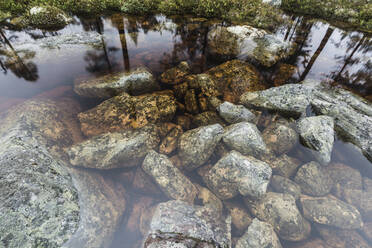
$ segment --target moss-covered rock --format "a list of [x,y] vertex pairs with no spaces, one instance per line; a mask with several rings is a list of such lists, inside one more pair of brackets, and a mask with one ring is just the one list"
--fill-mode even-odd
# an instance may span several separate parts
[[47,29],[58,29],[62,28],[68,24],[71,20],[65,12],[55,7],[49,6],[37,6],[30,9],[29,14],[28,12],[24,18],[25,18],[25,22],[31,26]]

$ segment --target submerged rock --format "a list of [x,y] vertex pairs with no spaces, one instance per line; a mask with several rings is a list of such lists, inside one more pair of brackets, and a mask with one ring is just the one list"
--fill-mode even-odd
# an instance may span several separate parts
[[207,173],[203,178],[209,188],[221,199],[228,199],[233,197],[240,193],[241,195],[256,198],[262,197],[266,192],[269,181],[272,173],[270,168],[266,163],[249,156],[244,156],[235,151],[232,151],[219,160]]
[[260,248],[264,247],[277,248],[282,248],[280,241],[275,232],[272,226],[268,223],[263,222],[255,218],[252,223],[248,228],[247,232],[237,241],[236,248]]
[[269,192],[262,198],[258,201],[247,204],[248,208],[251,210],[252,214],[261,220],[270,223],[278,234],[281,239],[292,241],[298,241],[305,240],[310,233],[311,228],[309,223],[303,218],[296,205],[295,199],[292,195]]
[[284,154],[279,157],[275,158],[272,162],[269,163],[274,173],[285,177],[289,178],[293,175],[294,175],[301,163],[298,159],[290,157],[285,154]]
[[178,84],[182,82],[187,75],[191,73],[191,70],[187,62],[185,61],[184,61],[179,64],[179,65],[168,70],[161,74],[160,79],[162,83],[169,84]]
[[304,145],[310,148],[312,153],[319,163],[326,165],[330,162],[333,147],[334,139],[334,123],[333,118],[326,116],[317,116],[311,117],[304,118],[299,121],[297,125],[299,131],[300,137]]
[[224,60],[236,58],[253,61],[265,66],[270,67],[282,59],[286,58],[291,54],[293,45],[291,42],[286,42],[278,39],[273,35],[261,29],[257,29],[246,25],[240,26],[232,26],[228,27],[216,26],[211,29],[208,34],[208,41],[209,49],[208,51],[210,55],[223,58]]
[[359,229],[363,226],[363,222],[360,214],[358,210],[353,206],[339,200],[333,197],[316,197],[302,196],[300,200],[303,211],[305,217],[315,223],[322,224],[339,228],[344,229]]
[[[83,142],[70,147],[67,152],[69,156],[71,165],[88,168],[103,169],[109,169],[135,166],[139,164],[149,151],[156,148],[159,144],[160,140],[155,130],[152,131],[148,130],[125,130],[120,132],[108,133],[96,136]],[[156,127],[151,128],[148,129],[154,129]]]
[[333,183],[332,193],[339,198],[342,199],[344,194],[345,190],[361,190],[363,189],[363,185],[361,173],[357,170],[344,164],[338,163],[331,163],[327,168],[327,170],[329,174],[332,179]]
[[211,125],[216,124],[221,124],[219,125],[223,126],[227,125],[225,123],[219,116],[215,111],[207,111],[193,116],[192,121],[192,123],[198,127]]
[[358,230],[339,229],[337,228],[329,227],[322,225],[316,225],[316,228],[322,239],[326,242],[328,246],[326,247],[347,248],[370,248],[370,246],[366,240],[356,231]]
[[217,110],[218,111],[220,116],[226,121],[231,124],[242,122],[251,122],[255,119],[255,115],[250,111],[243,106],[241,105],[235,105],[229,102],[225,102],[218,107]]
[[239,152],[245,155],[250,155],[259,158],[265,155],[268,151],[268,150],[261,136],[261,134],[255,125],[251,123],[245,122],[241,122],[239,123],[233,124],[225,128],[225,131],[222,139],[225,145],[231,149]]
[[330,176],[326,168],[325,168],[316,162],[312,162],[305,164],[299,168],[297,172],[294,180],[299,184],[303,193],[314,196],[323,196],[327,194],[331,191],[333,184],[332,178]]
[[274,190],[275,191],[279,193],[289,194],[293,196],[296,200],[298,200],[301,194],[301,190],[300,186],[291,180],[285,177],[280,176],[278,175],[274,175],[271,180],[270,185]]
[[155,94],[136,96],[131,96],[126,93],[122,93],[122,94],[109,99],[103,102],[94,108],[82,113],[78,115],[83,133],[87,136],[93,136],[108,132],[121,131],[119,130],[134,128],[140,128],[150,123],[168,122],[172,119],[176,111],[176,106],[174,97],[169,95]]
[[180,137],[178,145],[179,155],[186,170],[192,170],[197,168],[204,164],[209,158],[212,154],[215,148],[221,139],[223,132],[223,127],[217,123],[213,125],[205,126],[190,130],[186,132]]
[[160,188],[169,198],[188,202],[192,204],[199,190],[191,183],[189,179],[182,174],[172,163],[165,155],[159,154],[154,151],[150,151],[147,155],[142,165],[143,170],[151,177],[152,177],[157,184]]
[[235,228],[241,235],[245,232],[247,231],[248,227],[252,222],[252,218],[246,209],[237,204],[227,202],[226,201],[225,206],[228,210],[231,216],[232,224]]
[[79,95],[85,97],[102,98],[106,99],[120,94],[125,92],[131,95],[139,95],[147,93],[151,93],[155,91],[160,89],[160,87],[151,73],[145,68],[138,68],[130,72],[124,72],[117,74],[111,74],[103,76],[98,78],[87,80],[75,80],[74,85],[74,91]]
[[270,124],[269,126],[265,128],[262,134],[264,141],[269,149],[273,151],[278,155],[289,152],[294,147],[298,140],[298,136],[295,130],[290,127],[288,121],[278,121]]
[[229,218],[216,218],[213,211],[207,207],[194,206],[188,203],[180,201],[167,201],[169,202],[160,203],[156,208],[150,224],[150,229],[144,243],[144,248],[173,247],[231,247],[231,231],[229,227],[231,224]]

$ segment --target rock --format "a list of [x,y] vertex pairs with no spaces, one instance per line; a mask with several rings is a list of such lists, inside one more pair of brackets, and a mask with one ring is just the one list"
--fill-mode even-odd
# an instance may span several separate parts
[[144,212],[149,210],[153,204],[154,202],[153,198],[148,197],[144,196],[146,197],[138,197],[133,204],[133,206],[129,215],[125,230],[126,231],[133,233],[140,232],[140,219]]
[[263,222],[255,218],[245,234],[237,241],[236,248],[260,248],[264,247],[277,248],[282,248],[280,241],[275,232],[273,228],[270,224]]
[[160,79],[162,83],[169,84],[177,84],[181,83],[188,74],[190,74],[191,70],[187,62],[185,61],[184,61],[179,64],[179,65],[168,70],[161,74]]
[[353,206],[332,197],[316,197],[302,196],[300,200],[303,211],[305,217],[313,222],[343,229],[359,229],[363,226],[363,222],[360,214],[358,210]]
[[124,72],[117,74],[111,74],[96,78],[88,80],[75,80],[74,85],[74,91],[79,95],[85,97],[102,98],[107,99],[125,92],[131,95],[139,95],[152,92],[160,89],[160,87],[151,73],[145,68],[138,68],[130,72]]
[[372,242],[372,222],[366,222],[368,223],[364,223],[364,225],[362,229],[362,231],[365,237],[371,242]]
[[171,162],[165,155],[159,154],[154,151],[150,151],[146,157],[142,165],[143,170],[153,179],[160,188],[169,198],[178,200],[182,200],[191,203],[193,203],[198,191],[196,187],[191,183],[189,179],[182,174]]
[[356,230],[338,229],[320,225],[316,225],[316,228],[319,233],[321,237],[330,247],[341,248],[370,248],[370,246]]
[[362,177],[359,171],[346,165],[339,163],[331,163],[327,168],[328,173],[331,177],[334,184],[332,189],[332,193],[337,197],[342,199],[345,190],[354,189],[358,190],[362,190],[363,188]]
[[262,0],[263,3],[265,3],[275,6],[280,7],[282,3],[282,1],[280,0]]
[[67,152],[69,156],[71,165],[88,168],[105,169],[109,169],[135,166],[142,162],[142,160],[150,150],[154,149],[158,146],[160,139],[156,133],[145,130],[123,130],[125,131],[102,134],[89,139],[83,142],[70,147]]
[[[252,65],[248,63],[238,60],[232,60],[212,68],[206,72],[210,77],[213,81],[208,83],[208,88],[218,89],[219,94],[223,96],[224,100],[229,102],[236,103],[239,101],[239,97],[244,93],[248,91],[253,91],[262,90],[266,88],[257,69]],[[214,82],[215,86],[211,86],[212,82]],[[217,94],[212,96],[218,96]]]
[[298,69],[296,66],[288,64],[280,64],[277,71],[274,76],[273,81],[275,87],[280,86],[286,84],[292,77],[296,73],[298,73]]
[[274,190],[276,192],[280,193],[289,194],[293,196],[296,200],[298,200],[301,194],[301,190],[300,186],[291,180],[285,177],[274,175],[271,180],[270,185]]
[[133,186],[134,191],[138,192],[141,194],[146,194],[152,196],[158,196],[162,194],[162,193],[159,188],[153,181],[151,177],[146,174],[140,166],[136,170],[133,181],[132,188]]
[[191,126],[191,118],[189,116],[185,115],[177,115],[176,118],[176,124],[182,127],[183,130],[189,130]]
[[348,203],[358,208],[358,209],[364,218],[364,219],[368,221],[372,221],[372,192],[368,192],[363,190],[355,189],[344,189],[341,197]]
[[240,193],[241,195],[256,198],[260,198],[265,194],[271,175],[271,168],[266,163],[249,156],[244,156],[238,152],[232,151],[219,160],[207,173],[204,178],[203,178],[207,185],[220,199],[228,199],[233,197]]
[[261,220],[267,222],[273,226],[279,237],[285,240],[294,241],[298,241],[305,240],[309,236],[311,229],[310,224],[303,218],[296,205],[295,199],[292,195],[270,192],[268,192],[263,198],[256,202],[253,202],[247,205],[250,210],[252,214]]
[[304,118],[299,121],[297,125],[301,140],[304,145],[310,148],[312,153],[319,163],[326,165],[331,161],[331,157],[334,141],[334,123],[333,118],[326,116],[316,116]]
[[195,91],[194,89],[191,89],[187,91],[185,95],[185,103],[186,111],[192,114],[196,114],[200,112],[199,110],[198,101],[196,96]]
[[193,116],[192,120],[193,124],[197,126],[198,127],[211,125],[216,124],[221,124],[219,125],[224,126],[226,125],[223,120],[219,117],[217,113],[213,111],[207,111]]
[[223,206],[223,204],[219,198],[215,195],[208,189],[197,184],[194,185],[198,188],[198,193],[196,199],[201,201],[203,205],[203,206],[207,206],[215,210],[215,212],[219,217],[222,216]]
[[89,137],[109,132],[119,131],[123,129],[140,128],[150,123],[168,122],[172,119],[176,111],[175,99],[171,96],[167,95],[156,94],[136,96],[131,96],[126,93],[120,95],[109,99],[92,109],[81,113],[78,116],[81,124],[81,128],[84,134]]
[[171,129],[166,136],[161,142],[160,146],[159,147],[159,152],[163,154],[170,154],[176,150],[177,148],[178,141],[180,136],[182,135],[183,131],[181,126],[175,125],[174,124],[170,127]]
[[207,207],[194,206],[181,201],[168,201],[158,205],[151,220],[149,233],[145,239],[143,247],[147,248],[164,247],[231,247],[231,232],[229,226],[229,218],[216,218],[211,210]]
[[288,122],[283,120],[284,121],[279,121],[271,123],[268,127],[265,128],[262,134],[263,139],[269,149],[273,151],[278,155],[289,152],[294,147],[298,140],[298,136],[295,130],[290,127]]
[[318,238],[313,238],[305,241],[297,242],[293,245],[289,247],[291,248],[329,248],[329,246],[322,240]]
[[275,158],[269,165],[270,165],[272,169],[274,174],[276,174],[289,178],[296,173],[297,169],[300,165],[301,162],[298,159],[290,157],[285,154],[284,154],[279,157]]
[[368,192],[372,192],[372,179],[365,177],[363,177],[363,186],[364,190]]
[[332,178],[330,176],[326,168],[322,167],[321,165],[316,162],[309,162],[299,168],[296,174],[294,179],[297,184],[301,187],[303,193],[314,196],[323,196],[327,194],[331,191],[333,184]]
[[229,102],[225,102],[217,107],[217,111],[218,111],[220,116],[227,122],[231,124],[237,123],[240,122],[251,122],[255,119],[255,115],[243,106],[241,105],[235,105]]
[[208,74],[202,73],[204,74],[200,74],[196,75],[188,81],[188,82],[191,88],[192,87],[196,89],[200,89],[201,93],[207,97],[218,97],[223,95],[223,86],[215,82],[212,77]]
[[261,29],[257,29],[247,25],[243,25],[239,26],[231,26],[227,27],[219,26],[212,27],[208,34],[208,53],[212,56],[226,60],[236,58],[253,61],[267,67],[270,67],[279,61],[287,57],[291,54],[292,43],[279,40],[273,35]]
[[260,132],[254,124],[246,122],[242,122],[233,124],[225,128],[225,131],[222,139],[225,145],[231,149],[238,151],[245,155],[250,155],[259,158],[265,155],[268,151],[266,146],[261,136]]
[[26,23],[30,25],[38,28],[47,29],[61,29],[71,22],[73,20],[63,11],[55,7],[49,6],[35,6],[30,9],[28,15],[26,15],[25,19]]
[[223,127],[217,123],[213,125],[205,126],[190,130],[186,132],[180,137],[178,145],[179,156],[183,162],[183,164],[187,170],[192,170],[197,168],[204,164],[209,158],[212,154],[215,148],[219,142],[222,136],[223,132]]
[[246,232],[248,228],[248,227],[252,222],[252,218],[245,208],[241,207],[240,205],[228,202],[226,202],[225,205],[228,210],[230,215],[231,215],[232,224],[241,236],[244,232]]

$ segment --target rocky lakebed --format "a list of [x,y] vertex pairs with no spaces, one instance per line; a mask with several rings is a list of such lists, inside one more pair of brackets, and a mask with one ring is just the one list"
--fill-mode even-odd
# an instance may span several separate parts
[[[214,20],[157,16],[150,20],[115,15],[96,20],[77,19],[59,32],[44,32],[33,30],[3,32],[8,40],[0,50],[2,69],[0,95],[0,248],[106,247],[111,248],[141,247],[152,248],[230,248],[372,248],[372,155],[371,44],[368,36],[362,33],[342,30],[326,23],[294,16],[292,26],[271,32],[241,24],[228,24]],[[318,57],[332,34],[330,54],[339,51],[338,58],[345,58],[338,71],[328,74],[334,60],[327,60],[328,54]],[[344,48],[344,43],[335,45],[337,39],[349,41],[351,48]],[[325,33],[317,40],[317,32]],[[308,50],[312,56],[302,55]],[[359,66],[367,68],[358,72]]]

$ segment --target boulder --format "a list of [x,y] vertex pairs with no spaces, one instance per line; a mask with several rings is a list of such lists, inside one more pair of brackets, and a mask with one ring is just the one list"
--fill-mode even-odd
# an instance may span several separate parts
[[230,218],[217,218],[213,215],[213,211],[207,207],[195,206],[185,202],[179,201],[167,201],[169,202],[160,203],[156,208],[150,223],[150,230],[145,238],[143,247],[147,248],[164,247],[231,247],[231,231],[229,227],[232,224]]
[[372,194],[371,190],[370,192],[358,189],[344,189],[342,193],[341,198],[344,200],[348,203],[356,207],[360,212],[365,220],[370,221],[372,221]]
[[208,189],[199,185],[200,184],[195,184],[196,188],[197,186],[198,192],[196,197],[196,201],[197,200],[201,201],[202,205],[214,209],[217,216],[222,216],[223,208],[223,204],[221,200],[214,194]]
[[311,229],[310,224],[303,218],[296,205],[295,199],[292,195],[270,192],[268,192],[263,198],[258,201],[252,202],[246,201],[247,206],[250,210],[253,215],[263,221],[267,222],[272,225],[274,229],[277,233],[279,237],[285,240],[292,241],[298,241],[305,240],[309,236]]
[[344,194],[345,190],[362,190],[363,188],[363,183],[361,173],[357,170],[347,165],[339,163],[331,163],[327,168],[327,170],[329,174],[332,179],[333,183],[332,193],[339,198],[342,199]]
[[290,246],[290,248],[329,248],[329,247],[322,239],[318,238],[313,238],[305,241],[300,242],[296,242],[293,246]]
[[223,126],[227,125],[225,123],[219,116],[215,111],[207,111],[193,116],[192,119],[192,123],[196,126],[198,127],[211,125],[216,124],[221,124],[219,125]]
[[301,140],[303,144],[311,149],[311,152],[319,163],[323,165],[327,165],[331,161],[331,157],[334,141],[334,123],[333,118],[326,116],[315,116],[301,119],[297,124],[298,129]]
[[326,247],[347,248],[370,248],[370,246],[366,240],[355,230],[340,229],[329,227],[322,225],[316,225],[316,228],[322,239],[326,242],[328,246]]
[[209,158],[212,154],[215,148],[221,139],[223,132],[223,127],[217,123],[213,125],[205,126],[190,130],[186,132],[180,137],[178,145],[179,156],[181,159],[186,170],[192,170],[197,168],[204,164]]
[[207,173],[203,178],[209,188],[221,199],[228,199],[240,194],[244,196],[248,196],[254,198],[261,198],[266,192],[267,188],[272,172],[270,167],[264,162],[249,156],[244,156],[236,151],[232,151],[219,160]]
[[289,178],[296,173],[298,167],[299,167],[301,163],[298,159],[291,157],[290,157],[285,154],[282,155],[276,158],[271,162],[268,164],[270,165],[272,169],[274,174],[276,174]]
[[284,120],[279,120],[281,121],[273,122],[265,128],[262,134],[263,139],[269,149],[276,153],[278,155],[289,152],[296,144],[298,139],[298,135],[294,129],[290,127],[288,122]]
[[157,94],[156,93],[147,95],[135,96],[131,96],[126,93],[122,93],[122,94],[109,99],[103,102],[97,106],[85,112],[78,114],[81,125],[81,129],[85,135],[89,137],[108,132],[120,131],[124,129],[139,128],[143,127],[148,124],[153,123],[166,122],[172,119],[176,111],[176,106],[174,97],[169,95]]
[[235,105],[229,102],[225,102],[218,106],[217,111],[218,111],[220,116],[227,122],[231,124],[242,122],[251,122],[255,119],[255,115],[250,111],[243,106],[241,105]]
[[25,22],[30,25],[38,28],[55,30],[57,29],[61,29],[71,22],[73,20],[63,11],[55,7],[45,5],[47,6],[36,6],[31,8],[25,18]]
[[323,196],[327,194],[331,191],[333,184],[332,178],[330,176],[326,168],[322,167],[319,163],[312,161],[300,167],[297,172],[294,179],[297,184],[301,187],[303,193],[314,196]]
[[[118,132],[108,133],[95,136],[81,143],[74,145],[67,150],[70,160],[71,165],[88,168],[103,169],[109,169],[135,166],[141,163],[143,159],[150,150],[154,149],[158,146],[160,139],[155,130],[137,129],[139,130],[125,130]],[[151,127],[148,129],[156,129]]]
[[216,26],[212,27],[208,34],[208,53],[213,56],[226,60],[236,58],[244,60],[249,60],[267,67],[271,67],[279,61],[289,56],[292,52],[293,43],[281,40],[261,29],[257,29],[247,25],[238,25],[236,26],[228,26],[230,27]]
[[156,81],[152,74],[148,69],[144,68],[136,68],[138,69],[128,72],[124,72],[116,74],[111,74],[92,79],[87,80],[83,80],[79,79],[74,81],[74,91],[79,95],[85,97],[98,98],[102,98],[107,99],[125,92],[131,95],[139,95],[147,93],[151,93],[155,91],[160,89],[160,87]]
[[168,197],[172,199],[181,200],[192,204],[199,190],[192,184],[190,180],[179,171],[165,155],[159,154],[154,151],[150,151],[145,158],[142,165],[142,169],[152,178],[160,188]]
[[225,202],[225,206],[231,216],[232,224],[232,225],[235,229],[240,235],[239,236],[243,235],[247,230],[249,225],[252,223],[252,218],[246,209],[238,204],[230,202]]
[[255,218],[253,220],[245,234],[238,240],[235,247],[238,248],[260,248],[264,247],[277,248],[282,248],[280,241],[275,232],[273,228],[269,223],[263,222]]
[[183,83],[182,82],[187,75],[191,73],[191,70],[187,62],[185,60],[178,65],[177,66],[167,70],[161,74],[160,79],[162,83],[174,85],[175,84]]
[[301,190],[300,186],[291,180],[285,177],[280,176],[278,175],[274,175],[271,180],[270,185],[273,189],[276,192],[280,193],[289,194],[293,196],[296,200],[298,200],[301,194]]
[[363,226],[363,222],[360,214],[358,210],[353,206],[337,199],[333,197],[310,197],[305,195],[300,198],[301,204],[305,218],[310,220],[315,223],[322,224],[339,228],[344,229],[359,229]]

